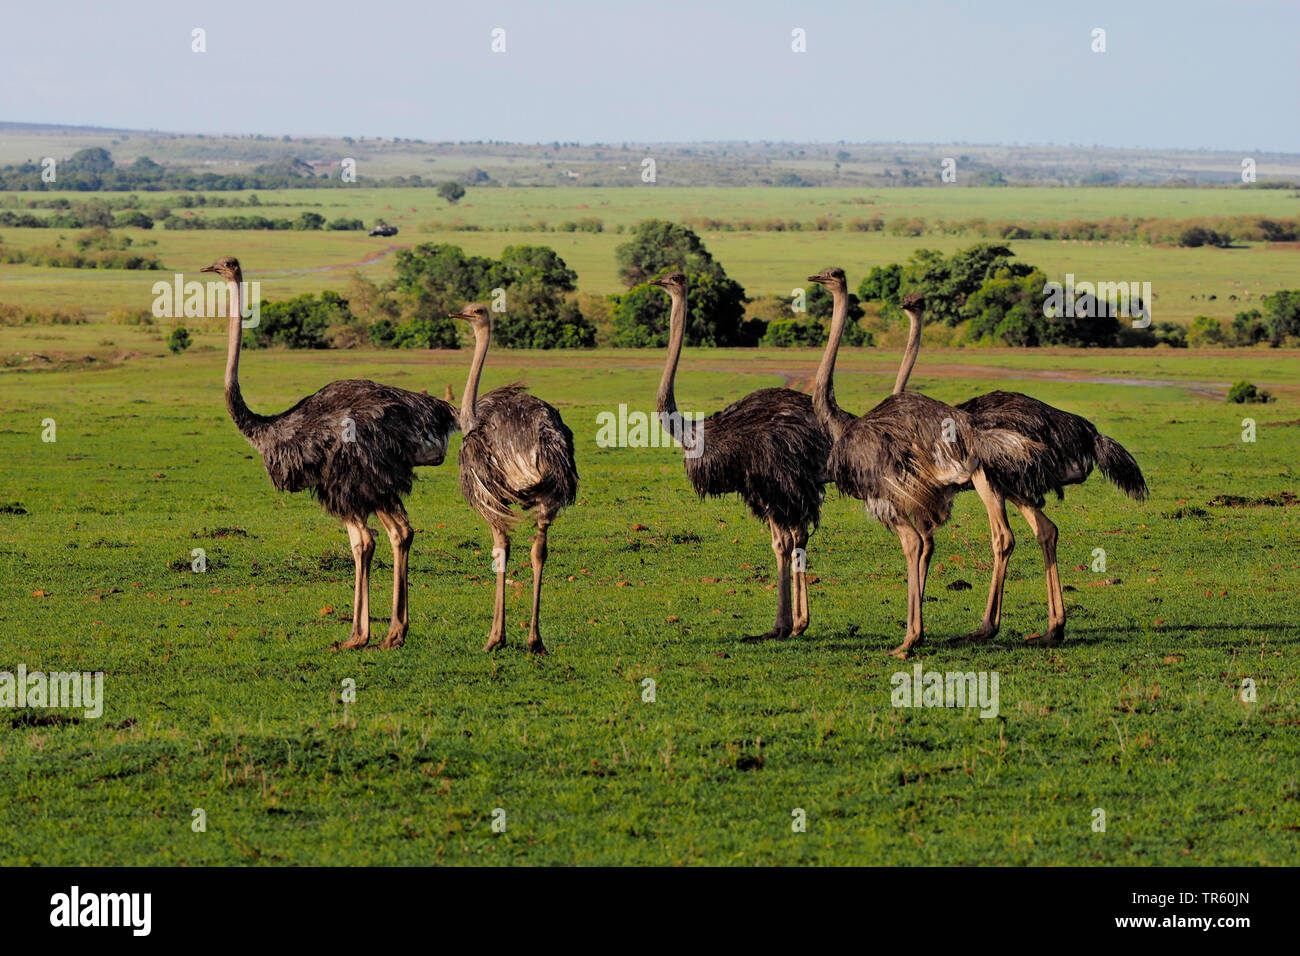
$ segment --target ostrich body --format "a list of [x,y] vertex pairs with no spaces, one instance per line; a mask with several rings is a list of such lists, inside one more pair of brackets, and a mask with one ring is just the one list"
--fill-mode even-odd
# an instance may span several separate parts
[[451,316],[469,321],[475,333],[476,346],[459,413],[463,439],[459,455],[461,488],[467,503],[485,519],[491,529],[496,587],[493,624],[484,651],[505,645],[505,581],[510,552],[510,532],[520,519],[512,504],[534,514],[537,530],[531,550],[533,577],[532,615],[527,645],[531,653],[546,653],[540,634],[540,603],[542,575],[548,552],[547,528],[563,508],[575,503],[578,485],[573,436],[554,407],[527,393],[521,385],[508,385],[478,397],[479,382],[490,340],[490,314],[484,305],[474,304]]
[[806,560],[794,562],[796,548],[806,557],[807,540],[818,524],[824,495],[825,467],[832,442],[818,422],[809,396],[787,388],[766,388],[754,392],[700,422],[686,422],[678,413],[674,391],[675,377],[685,335],[687,279],[681,272],[672,272],[651,282],[666,290],[672,300],[667,361],[656,398],[662,424],[679,432],[683,445],[699,455],[687,454],[684,465],[689,480],[700,497],[737,493],[758,519],[768,523],[777,564],[778,604],[776,620],[769,632],[749,639],[783,638],[802,634],[809,625]]
[[240,431],[261,456],[268,475],[277,490],[293,492],[309,489],[326,511],[345,524],[355,563],[352,635],[334,648],[361,648],[369,642],[369,574],[375,535],[366,525],[370,514],[376,515],[388,534],[394,553],[394,597],[389,632],[380,646],[389,650],[403,645],[409,627],[407,574],[408,557],[414,534],[406,516],[402,500],[411,490],[415,466],[442,464],[449,438],[458,426],[454,410],[442,400],[365,380],[344,380],[331,383],[280,414],[265,416],[252,412],[244,402],[238,380],[241,328],[241,270],[237,259],[226,257],[200,271],[216,273],[228,282],[229,331],[225,389],[226,408]]
[[[1064,499],[1064,486],[1085,482],[1095,464],[1116,487],[1135,500],[1144,500],[1147,494],[1146,481],[1135,459],[1121,444],[1100,433],[1092,422],[1026,395],[998,390],[965,401],[956,407],[970,415],[972,424],[981,431],[1002,430],[1017,433],[1042,447],[1031,467],[1016,467],[994,462],[985,466],[986,485],[968,483],[962,490],[973,488],[979,493],[989,517],[994,562],[985,614],[978,629],[960,640],[981,643],[999,632],[1006,570],[1015,542],[1006,514],[1006,500],[1014,503],[1034,532],[1042,550],[1048,595],[1048,629],[1043,633],[1029,636],[1029,643],[1056,644],[1064,640],[1065,614],[1056,553],[1058,530],[1042,509],[1049,491]],[[909,344],[914,340],[919,350],[921,315],[916,309],[907,311],[911,322]],[[908,364],[897,377],[894,394],[903,392],[912,368]]]
[[1043,555],[1048,595],[1048,628],[1044,633],[1030,636],[1030,643],[1056,644],[1064,640],[1065,612],[1056,556],[1057,527],[1042,510],[1049,491],[1064,499],[1064,486],[1084,482],[1095,466],[1126,495],[1141,502],[1148,494],[1142,471],[1130,453],[1113,439],[1099,433],[1091,421],[1022,394],[996,391],[973,398],[957,406],[969,414],[977,429],[1008,429],[1043,445],[1040,464],[1028,474],[1007,474],[1001,465],[987,467],[988,488],[979,492],[989,516],[994,561],[987,607],[979,628],[965,639],[980,642],[995,636],[1000,628],[1002,597],[1007,566],[1015,542],[1006,514],[1005,501],[1014,503],[1035,534]]
[[834,396],[833,372],[848,310],[847,285],[843,271],[833,267],[808,278],[830,289],[835,303],[828,342],[816,379],[813,400],[818,419],[834,440],[828,463],[828,474],[842,492],[864,501],[870,514],[897,533],[908,564],[908,609],[905,641],[889,653],[904,660],[923,639],[923,596],[933,545],[933,531],[947,521],[954,496],[969,483],[980,489],[988,486],[984,468],[997,467],[1014,476],[1018,466],[1031,469],[1035,444],[1014,433],[997,429],[978,431],[968,413],[919,394],[901,391],[919,352],[919,313],[924,304],[918,295],[903,301],[913,324],[893,394],[859,418],[838,407]]

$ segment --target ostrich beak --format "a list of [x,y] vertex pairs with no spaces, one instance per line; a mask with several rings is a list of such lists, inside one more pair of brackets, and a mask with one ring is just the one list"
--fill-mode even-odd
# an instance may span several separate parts
[[214,265],[210,265],[200,269],[199,271],[204,273],[213,272],[217,272],[217,267]]
[[807,281],[813,282],[818,284],[822,284],[824,280],[823,276],[819,274],[815,275],[807,276]]
[[474,317],[470,314],[465,312],[454,312],[448,314],[448,317],[468,320]]

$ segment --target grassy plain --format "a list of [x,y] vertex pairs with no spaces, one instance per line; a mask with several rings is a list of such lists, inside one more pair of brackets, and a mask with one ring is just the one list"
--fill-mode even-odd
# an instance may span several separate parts
[[[391,273],[391,249],[427,242],[452,242],[475,254],[496,255],[509,244],[550,244],[578,272],[581,291],[601,295],[621,291],[613,250],[626,238],[614,231],[650,217],[780,218],[810,224],[819,217],[948,220],[978,217],[1040,221],[1119,216],[1297,215],[1300,201],[1286,190],[1131,188],[1058,188],[739,189],[648,187],[640,188],[474,189],[454,208],[426,189],[262,191],[257,210],[216,208],[192,211],[199,216],[257,213],[290,219],[309,209],[327,217],[386,218],[402,231],[389,240],[351,232],[314,232],[125,230],[138,244],[151,243],[167,273],[54,269],[18,264],[0,265],[0,301],[36,306],[80,307],[97,316],[116,308],[149,308],[152,283],[177,271],[192,272],[223,254],[238,254],[248,276],[261,282],[264,297],[275,300],[327,288],[343,290],[353,269],[375,278]],[[1151,282],[1154,319],[1186,322],[1200,313],[1227,320],[1272,290],[1300,287],[1300,248],[1295,244],[1248,244],[1232,249],[1187,249],[1122,243],[1028,240],[1007,242],[1019,257],[1061,280],[1070,272],[1080,279]],[[750,295],[787,295],[812,270],[838,263],[855,283],[873,266],[907,259],[920,247],[953,251],[980,240],[970,236],[930,235],[908,237],[838,230],[818,232],[705,232],[706,246]],[[70,241],[76,230],[0,229],[0,244],[18,249]],[[605,232],[458,231],[464,224],[492,230],[544,222],[552,226],[586,217],[602,219]],[[170,201],[167,193],[142,196],[145,206]],[[88,194],[68,194],[76,202]]]
[[[0,372],[0,582],[0,670],[104,670],[106,703],[102,719],[29,710],[0,712],[0,861],[9,864],[659,863],[1290,864],[1300,863],[1300,628],[1296,506],[1212,504],[1224,493],[1251,500],[1295,490],[1300,400],[1295,352],[925,352],[914,385],[949,402],[995,387],[1017,388],[1089,417],[1138,456],[1154,492],[1143,506],[1124,499],[1098,476],[1054,505],[1070,625],[1067,645],[1050,651],[1022,644],[1046,617],[1039,553],[1018,516],[1003,635],[987,648],[944,647],[980,617],[989,564],[986,524],[976,498],[964,495],[938,540],[920,662],[927,670],[998,671],[1001,712],[892,707],[890,675],[912,669],[884,656],[903,630],[905,576],[896,540],[833,490],[810,550],[813,626],[801,639],[751,646],[738,638],[771,622],[773,561],[764,533],[736,500],[695,500],[676,451],[598,447],[595,416],[620,404],[648,408],[663,359],[660,352],[494,353],[483,386],[523,379],[560,409],[576,434],[582,493],[553,529],[542,628],[552,654],[535,660],[522,652],[527,552],[508,592],[514,646],[489,656],[480,651],[491,611],[490,537],[457,496],[455,462],[425,470],[408,504],[417,532],[412,562],[412,634],[401,652],[329,653],[328,644],[346,634],[352,571],[344,534],[304,496],[278,495],[222,409],[218,334],[205,332],[188,354],[169,357],[147,330],[112,327],[139,356],[122,361]],[[255,410],[276,411],[336,377],[366,377],[436,393],[463,382],[466,352],[249,353],[242,367],[245,392]],[[818,357],[810,351],[687,350],[678,384],[683,409],[712,410],[756,387],[807,380]],[[845,350],[836,385],[842,405],[861,412],[887,391],[895,358],[885,350]],[[32,345],[74,354],[106,326],[0,328],[5,352]],[[187,267],[248,246],[261,237],[192,234]],[[1226,406],[1221,386],[1242,377],[1276,391],[1269,406]],[[381,543],[371,597],[384,631],[391,562]],[[207,572],[191,572],[191,549],[207,551]],[[1255,443],[1241,441],[1244,416],[1258,422]],[[1256,702],[1240,700],[1243,678],[1258,683]],[[807,832],[791,831],[794,809],[807,812]],[[1106,572],[1089,571],[1097,547],[1106,550]],[[44,419],[56,421],[57,441],[41,441]],[[194,809],[206,811],[207,832],[192,831]],[[642,702],[644,679],[656,682],[655,703]],[[341,701],[345,680],[356,681],[356,702]],[[1093,831],[1094,809],[1106,811],[1106,832]]]

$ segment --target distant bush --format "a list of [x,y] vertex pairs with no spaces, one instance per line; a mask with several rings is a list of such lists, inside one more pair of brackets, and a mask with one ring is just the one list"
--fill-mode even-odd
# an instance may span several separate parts
[[778,319],[769,323],[760,344],[766,347],[823,347],[827,339],[827,329],[815,319]]
[[109,311],[106,317],[109,323],[123,325],[153,326],[156,322],[150,310],[144,309],[133,310],[117,308]]
[[1208,245],[1223,248],[1229,247],[1231,243],[1231,238],[1214,230],[1197,225],[1189,227],[1180,233],[1178,239],[1178,245],[1183,247],[1194,248]]
[[1242,381],[1232,386],[1228,393],[1226,400],[1229,403],[1267,403],[1274,400],[1273,396],[1265,390],[1257,389],[1255,385]]
[[1188,345],[1195,347],[1211,346],[1223,344],[1225,340],[1225,333],[1221,321],[1215,318],[1203,315],[1197,315],[1193,320],[1187,334]]
[[247,347],[263,347],[278,345],[293,349],[306,348],[316,349],[328,347],[327,332],[331,327],[350,324],[353,320],[347,301],[333,291],[325,290],[318,299],[315,294],[308,293],[280,302],[262,302],[260,308],[260,322],[255,328],[245,329],[244,342]]
[[179,354],[188,349],[191,343],[191,337],[187,329],[183,326],[177,326],[170,334],[167,341],[168,347],[172,353]]
[[118,215],[114,221],[114,228],[132,227],[146,229],[152,229],[155,221],[148,215],[139,211],[129,211]]
[[327,223],[327,229],[333,231],[356,231],[365,229],[364,222],[358,218],[353,218],[339,217]]
[[36,308],[0,302],[0,325],[14,326],[19,325],[83,325],[88,321],[84,310],[78,308],[69,310]]

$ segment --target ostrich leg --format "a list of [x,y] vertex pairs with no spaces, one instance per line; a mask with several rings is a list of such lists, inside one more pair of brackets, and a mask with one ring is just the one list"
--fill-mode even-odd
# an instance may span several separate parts
[[888,653],[905,661],[910,655],[911,650],[923,641],[922,585],[924,576],[922,557],[925,545],[922,535],[911,525],[901,523],[894,528],[898,536],[908,564],[908,604],[907,627],[904,643]]
[[547,531],[553,515],[542,511],[537,518],[537,533],[530,552],[533,574],[533,596],[532,613],[527,644],[529,651],[538,654],[547,653],[540,635],[540,605],[543,571],[548,553],[547,540]]
[[355,577],[352,632],[347,641],[333,645],[334,649],[357,649],[365,646],[370,640],[369,603],[368,599],[370,566],[375,546],[374,536],[366,526],[364,519],[354,519],[347,522],[346,526],[355,563]]
[[972,483],[984,504],[989,518],[993,558],[993,565],[988,600],[983,620],[977,629],[958,641],[971,642],[984,642],[996,635],[1000,628],[1000,620],[1005,577],[1009,560],[1015,545],[1014,535],[1007,519],[1004,499],[992,489],[981,469],[972,478]]
[[807,576],[806,572],[808,532],[804,526],[792,530],[794,549],[802,552],[802,560],[799,566],[793,570],[793,625],[790,636],[798,636],[805,632],[810,623],[810,613],[808,605]]
[[1048,593],[1049,626],[1046,635],[1033,635],[1028,639],[1031,644],[1057,644],[1064,640],[1065,614],[1057,561],[1056,548],[1058,533],[1056,526],[1041,509],[1019,504],[1019,509],[1034,531],[1043,553]]
[[414,534],[405,515],[401,512],[380,512],[376,515],[387,532],[393,552],[393,608],[388,635],[380,645],[381,649],[396,649],[404,644],[409,625],[408,600],[408,557]]
[[492,531],[493,541],[493,562],[497,569],[493,623],[484,651],[490,651],[506,644],[505,617],[505,587],[506,573],[509,565],[510,547],[510,538],[505,532],[494,527]]
[[791,552],[793,548],[793,537],[788,530],[780,527],[773,520],[769,519],[771,534],[771,547],[777,559],[778,599],[777,617],[771,630],[764,634],[746,636],[745,641],[757,641],[769,639],[782,639],[790,636],[793,626],[791,600]]
[[928,575],[928,571],[934,548],[934,540],[932,531],[928,529],[922,532],[922,549],[920,557],[920,590],[923,602]]

